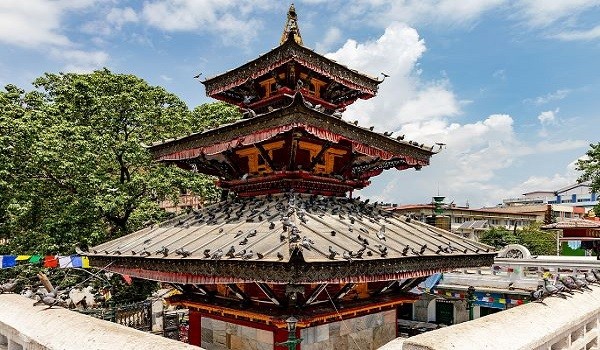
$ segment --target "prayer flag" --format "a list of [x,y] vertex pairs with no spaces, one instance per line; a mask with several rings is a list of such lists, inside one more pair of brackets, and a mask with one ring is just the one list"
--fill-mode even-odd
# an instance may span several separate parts
[[82,257],[77,255],[72,255],[71,258],[72,266],[78,268],[84,267],[83,266]]
[[133,284],[132,283],[132,279],[131,276],[127,275],[122,275],[123,278],[125,282],[129,285]]
[[82,267],[84,268],[88,268],[90,267],[89,262],[89,261],[88,257],[83,256],[82,258],[81,256],[82,262]]
[[59,256],[58,259],[60,268],[65,268],[72,267],[71,258],[70,256]]
[[29,255],[18,255],[16,259],[18,261],[25,261],[30,259],[32,257]]
[[35,264],[35,263],[39,263],[41,261],[42,257],[43,256],[37,255],[33,255],[29,260],[29,262]]
[[1,267],[4,268],[12,267],[16,266],[16,256],[8,255],[4,255],[3,257],[2,255]]
[[44,259],[44,267],[53,268],[59,267],[58,266],[59,262],[57,257],[55,256],[46,256]]

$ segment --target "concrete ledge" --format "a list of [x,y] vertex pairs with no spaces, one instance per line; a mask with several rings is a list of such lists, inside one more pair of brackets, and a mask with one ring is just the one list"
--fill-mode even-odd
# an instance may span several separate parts
[[597,348],[600,310],[600,287],[592,286],[593,291],[578,293],[566,299],[555,297],[546,298],[543,303],[536,302],[527,304],[467,322],[443,328],[405,339],[396,339],[381,348],[387,350],[426,350],[487,349],[491,350],[520,349],[570,349],[572,344],[578,348],[586,348],[586,343],[594,344],[593,348]]
[[33,306],[34,300],[15,294],[0,294],[0,343],[9,349],[62,350],[79,350],[84,349],[107,350],[140,350],[145,349],[180,350],[184,349],[197,350],[201,348],[134,329],[114,323],[98,319],[61,308],[53,308],[49,309],[45,306]]

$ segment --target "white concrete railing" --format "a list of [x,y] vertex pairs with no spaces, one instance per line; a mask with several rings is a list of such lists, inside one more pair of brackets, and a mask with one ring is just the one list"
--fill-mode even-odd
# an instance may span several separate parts
[[54,307],[49,309],[45,306],[33,306],[34,300],[15,294],[0,294],[0,349],[17,350],[79,350],[83,349],[106,350],[140,350],[144,349],[179,350],[197,350],[201,348],[140,331],[125,326],[84,315],[58,307]]
[[516,307],[471,321],[443,328],[408,338],[399,338],[383,346],[379,350],[445,350],[456,349],[467,350],[472,349],[505,350],[509,349],[514,350],[578,350],[582,349],[591,350],[599,350],[600,300],[600,286],[591,286],[593,291],[578,293],[565,299],[554,297],[546,298],[543,303],[535,302]]

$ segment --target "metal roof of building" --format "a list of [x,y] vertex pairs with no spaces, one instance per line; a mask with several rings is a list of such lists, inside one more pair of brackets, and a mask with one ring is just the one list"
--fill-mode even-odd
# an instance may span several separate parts
[[[464,267],[480,265],[482,256],[491,263],[494,253],[491,247],[385,210],[378,205],[355,199],[289,193],[249,198],[239,198],[219,203],[97,246],[90,249],[89,257],[100,264],[113,261],[112,268],[119,266],[144,270],[163,271],[186,261],[186,274],[211,274],[218,277],[233,273],[231,269],[225,271],[218,268],[233,263],[238,266],[263,264],[284,266],[291,264],[316,264],[323,266],[351,266],[353,276],[372,275],[386,273],[409,273],[413,271],[427,271],[431,273],[454,267],[449,261]],[[355,270],[364,262],[383,262],[395,261],[386,268],[377,264],[379,270]],[[296,280],[311,280],[310,276],[296,277]],[[246,276],[233,276],[243,280]]]

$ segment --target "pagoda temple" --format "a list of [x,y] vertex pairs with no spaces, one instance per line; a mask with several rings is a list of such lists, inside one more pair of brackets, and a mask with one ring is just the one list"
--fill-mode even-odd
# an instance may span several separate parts
[[346,349],[351,348],[374,349],[396,337],[398,307],[414,302],[416,297],[407,292],[431,274],[456,269],[491,265],[495,254],[490,247],[386,210],[379,204],[351,196],[352,191],[369,185],[370,179],[387,169],[418,169],[429,164],[434,148],[373,131],[342,119],[343,110],[356,100],[374,97],[382,81],[358,72],[314,52],[303,45],[294,5],[289,10],[280,45],[255,60],[203,82],[208,96],[239,106],[244,112],[244,118],[236,122],[176,139],[155,144],[149,147],[156,160],[217,177],[219,186],[227,193],[220,202],[92,248],[87,253],[92,265],[125,275],[169,283],[182,292],[168,301],[189,308],[190,343],[209,349]]

